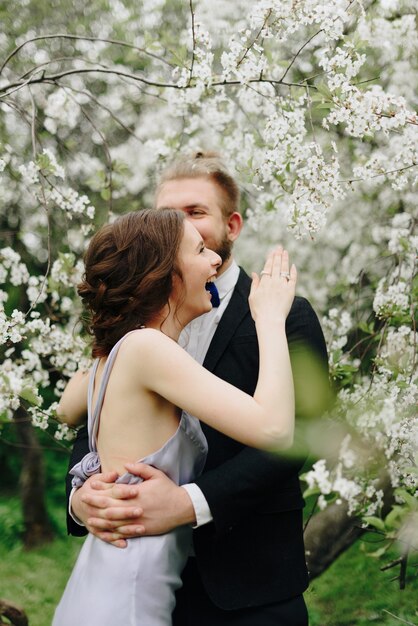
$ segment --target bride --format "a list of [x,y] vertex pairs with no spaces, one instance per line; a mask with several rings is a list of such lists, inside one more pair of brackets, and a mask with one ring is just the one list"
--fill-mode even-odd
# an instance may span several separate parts
[[[280,248],[269,255],[260,276],[254,273],[249,303],[256,326],[260,354],[259,379],[253,398],[216,377],[194,361],[177,343],[180,332],[193,319],[211,309],[211,297],[206,285],[214,279],[221,260],[216,253],[206,248],[199,233],[181,212],[170,209],[152,209],[130,213],[101,228],[92,239],[85,255],[85,277],[78,289],[89,316],[88,329],[92,337],[92,356],[96,358],[90,372],[76,374],[67,386],[58,408],[59,418],[72,425],[80,424],[87,412],[90,452],[72,471],[77,486],[93,471],[117,471],[121,482],[131,484],[141,479],[126,471],[125,464],[140,460],[161,469],[178,484],[190,482],[202,471],[208,446],[199,424],[200,420],[247,445],[264,448],[284,449],[292,445],[294,425],[294,399],[292,375],[285,332],[285,321],[294,297],[297,269],[289,267],[288,254]],[[184,526],[163,535],[129,539],[126,550],[120,550],[88,534],[54,617],[53,626],[67,626],[84,623],[94,626],[170,626],[175,592],[181,583],[180,574],[187,558],[191,537],[191,528]]]

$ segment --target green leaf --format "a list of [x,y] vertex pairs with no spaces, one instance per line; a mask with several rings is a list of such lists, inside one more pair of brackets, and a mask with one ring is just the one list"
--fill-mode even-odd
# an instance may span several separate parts
[[0,413],[0,424],[10,423],[11,420],[10,419],[8,416],[6,411]]
[[310,98],[313,103],[318,102],[322,102],[324,101],[324,97],[322,94],[318,93],[313,93],[310,97]]
[[100,193],[101,196],[103,200],[107,201],[110,199],[111,195],[110,189],[111,188],[107,187],[103,189],[102,189]]
[[121,175],[125,175],[129,174],[131,170],[126,162],[119,160],[115,160],[114,162],[113,160],[112,168],[114,172]]
[[318,495],[321,493],[319,488],[317,487],[313,487],[309,488],[303,492],[303,497],[306,498],[313,495]]
[[68,271],[69,270],[73,268],[75,263],[76,258],[74,254],[70,252],[66,253],[60,252],[58,255],[58,257],[61,262],[64,269]]
[[42,403],[41,399],[31,388],[27,387],[22,390],[19,395],[22,399],[33,405],[38,406]]
[[315,109],[319,110],[324,109],[331,109],[333,105],[333,102],[330,102],[326,101],[328,102],[323,102],[315,105]]
[[407,491],[404,489],[399,488],[395,490],[395,495],[401,497],[406,503],[410,508],[412,510],[416,510],[418,507],[418,499],[412,495]]
[[367,555],[373,557],[378,558],[384,555],[388,549],[390,544],[388,542],[386,545],[381,547],[375,551],[373,552],[368,552]]
[[369,526],[371,526],[383,532],[385,531],[385,525],[382,519],[379,518],[374,516],[367,516],[363,518],[363,521]]
[[319,83],[315,85],[319,93],[326,98],[332,100],[333,96],[333,94],[325,83]]
[[368,324],[365,322],[361,322],[358,324],[358,328],[367,334],[371,334],[374,332],[372,327]]
[[49,156],[43,153],[38,155],[37,156],[35,160],[36,165],[42,170],[46,170],[50,167],[51,163]]
[[405,515],[405,511],[399,506],[394,506],[390,512],[385,519],[385,525],[388,529],[392,529],[399,528],[401,518]]

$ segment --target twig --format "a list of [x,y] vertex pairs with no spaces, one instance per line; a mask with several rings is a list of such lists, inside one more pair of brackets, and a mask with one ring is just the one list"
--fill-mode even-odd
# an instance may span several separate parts
[[195,59],[196,38],[195,35],[195,16],[193,6],[193,0],[189,0],[189,4],[191,16],[192,41],[192,56],[190,70],[188,85],[190,85],[193,77],[193,71]]
[[417,626],[415,622],[415,624],[411,622],[397,616],[389,611],[385,609],[383,609],[383,611],[395,619],[409,626]]
[[[0,98],[5,98],[11,95],[25,86],[33,82],[33,73],[32,76],[27,79],[26,81],[20,82],[15,83],[5,87],[7,88],[5,89],[9,89],[11,90],[7,92],[2,94],[0,92]],[[37,81],[42,83],[42,80]]]
[[55,84],[62,88],[73,92],[79,94],[85,95],[100,108],[107,112],[114,121],[124,129],[127,133],[131,135],[141,143],[144,141],[132,130],[127,126],[124,123],[119,117],[115,115],[111,109],[102,103],[90,92],[85,90],[77,89],[71,86],[61,86],[61,84],[57,82],[58,83],[50,83]]
[[94,63],[82,57],[72,57],[66,56],[64,57],[59,57],[44,62],[28,70],[20,76],[20,79],[24,79],[28,77],[40,69],[54,64],[58,64],[62,62],[69,61],[81,61],[88,64],[89,63],[93,64]]
[[[51,230],[49,210],[46,198],[44,183],[44,177],[41,171],[40,173],[40,179],[41,195],[40,200],[46,213],[47,219],[47,251],[48,253],[46,270],[41,283],[36,299],[33,301],[28,310],[24,315],[25,319],[36,306],[40,298],[46,283],[49,273],[51,265]],[[36,158],[37,151],[36,124],[36,104],[30,89],[29,87],[29,93],[32,105],[31,128],[31,134],[33,157],[35,161]]]
[[273,9],[269,9],[262,25],[252,41],[247,47],[242,56],[238,62],[236,67],[238,68],[240,64],[244,61],[248,53],[254,45],[264,28],[267,22],[271,15]]
[[381,567],[380,569],[382,572],[390,569],[397,566],[398,565],[402,562],[402,557],[398,557],[400,558],[396,559],[389,563]]
[[313,34],[300,48],[296,53],[293,58],[289,65],[286,69],[280,80],[281,81],[283,81],[293,65],[297,58],[303,50],[316,36],[322,32],[323,32],[323,29],[320,29],[320,30]]
[[[17,82],[25,78],[30,74],[33,75],[38,72],[38,71],[59,61],[72,60],[78,60],[82,61],[87,65],[94,66],[93,71],[98,67],[102,68],[106,70],[111,70],[108,66],[102,63],[96,62],[92,62],[87,59],[80,57],[61,57],[61,58],[48,61],[41,64],[29,70],[24,74],[17,79]],[[147,92],[142,88],[138,87],[141,92],[161,100],[166,101],[158,94]],[[50,84],[55,85],[59,84],[57,80],[49,80],[44,74],[44,81],[46,84]],[[125,78],[121,76],[121,80],[125,83]],[[126,84],[132,85],[132,83],[126,81]],[[75,88],[72,88],[73,91],[76,91]],[[104,108],[104,104],[100,106]],[[88,92],[82,92],[86,94]]]
[[314,141],[316,142],[316,137],[312,116],[312,101],[310,95],[309,89],[309,85],[307,84],[306,83],[307,103],[308,113],[310,125]]
[[[413,343],[414,343],[413,358],[411,373],[409,379],[409,381],[411,384],[417,361],[417,332],[415,315],[415,311],[412,297],[411,299],[411,308],[410,306],[413,330],[413,334],[414,338]],[[414,270],[412,273],[411,284],[413,279],[412,277],[415,276],[415,269],[417,262],[415,257],[414,264]],[[415,225],[415,220],[411,226],[411,234],[413,233],[412,229]]]
[[[79,106],[82,113],[91,125],[95,131],[99,134],[102,140],[103,144],[103,148],[107,165],[108,175],[109,179],[108,180],[109,183],[108,186],[110,194],[109,197],[109,212],[113,211],[112,210],[113,200],[113,176],[112,161],[108,145],[105,136],[93,121],[90,115],[86,112],[84,107],[77,102],[73,95],[68,93],[69,98]],[[67,93],[66,87],[62,87],[66,93]]]
[[399,586],[401,590],[405,589],[406,573],[408,557],[408,552],[402,557],[400,565],[399,582]]
[[354,182],[360,182],[365,181],[390,174],[401,172],[417,166],[418,165],[417,163],[413,163],[409,165],[402,168],[397,169],[393,170],[385,171],[381,173],[375,174],[367,178],[359,178],[347,180],[340,180],[337,182],[341,183],[345,183],[350,184]]
[[41,40],[55,39],[59,38],[64,39],[79,40],[109,43],[113,45],[118,45],[136,50],[161,62],[172,67],[176,67],[164,58],[152,53],[145,49],[123,41],[103,38],[59,33],[60,34],[46,35],[38,36],[27,40],[18,46],[11,52],[3,63],[0,68],[0,75],[10,60],[25,46],[29,43]]

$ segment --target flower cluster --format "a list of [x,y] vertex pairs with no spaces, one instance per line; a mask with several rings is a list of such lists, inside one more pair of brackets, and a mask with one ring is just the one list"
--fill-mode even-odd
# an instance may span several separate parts
[[259,0],[254,6],[250,15],[249,21],[252,28],[262,28],[261,36],[266,37],[277,37],[279,41],[285,41],[296,32],[307,26],[315,25],[320,26],[327,38],[336,40],[342,36],[345,23],[349,20],[349,14],[347,10],[351,4],[342,0],[337,0],[331,3],[321,3],[314,0],[304,0],[296,3],[284,0]]
[[17,286],[27,283],[29,279],[29,273],[25,264],[21,262],[21,256],[15,251],[9,247],[0,250],[0,284],[4,284],[8,279],[12,285]]
[[89,219],[93,219],[95,213],[95,209],[90,203],[89,199],[85,194],[81,195],[76,191],[69,187],[51,190],[50,201],[65,212],[69,219],[72,219],[74,215],[81,215],[85,214]]
[[73,130],[79,121],[80,113],[80,106],[74,99],[69,97],[68,93],[63,89],[57,89],[49,95],[44,109],[45,117],[44,126],[51,134],[56,134],[58,127],[61,128],[66,126]]
[[23,164],[19,166],[19,171],[22,176],[25,183],[29,185],[32,185],[39,182],[39,174],[41,173],[45,176],[52,175],[63,180],[65,176],[64,169],[58,163],[54,154],[48,149],[44,149],[35,161],[31,161],[26,165]]

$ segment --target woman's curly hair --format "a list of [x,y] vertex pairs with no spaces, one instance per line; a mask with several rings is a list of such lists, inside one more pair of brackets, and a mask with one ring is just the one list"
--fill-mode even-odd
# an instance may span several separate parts
[[181,279],[181,273],[177,261],[178,252],[184,230],[184,213],[172,209],[146,209],[125,214],[110,224],[103,226],[92,238],[85,255],[85,272],[84,279],[78,286],[78,292],[88,313],[86,323],[87,332],[93,336],[92,356],[97,357],[107,356],[118,340],[128,332],[144,325],[164,308],[172,291],[172,279],[175,272]]

